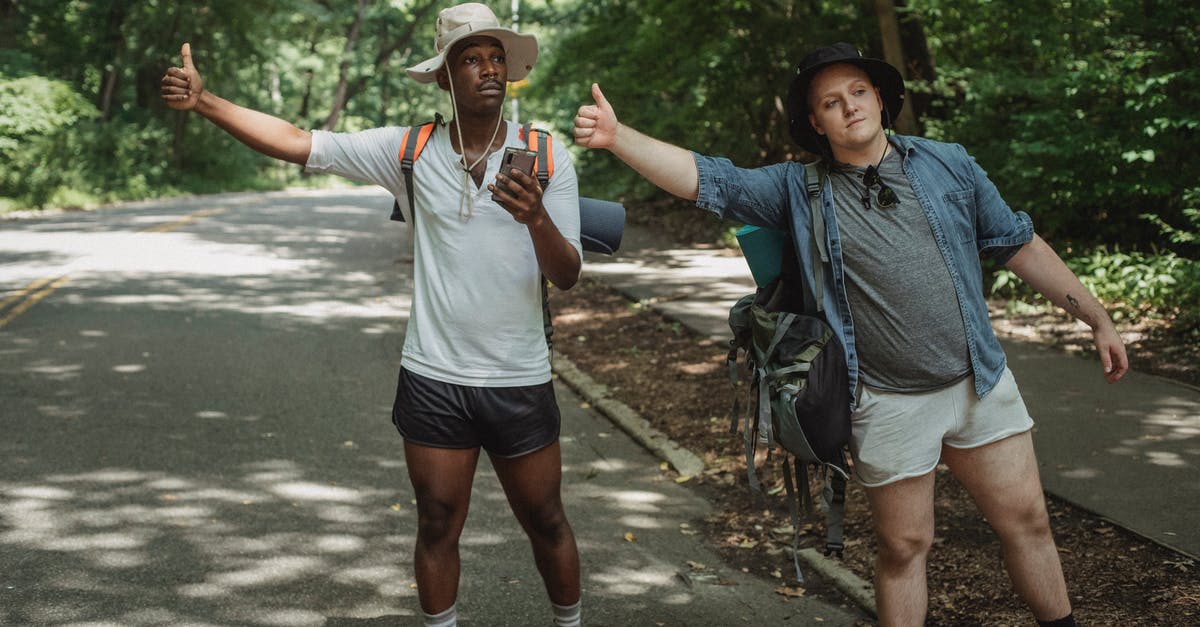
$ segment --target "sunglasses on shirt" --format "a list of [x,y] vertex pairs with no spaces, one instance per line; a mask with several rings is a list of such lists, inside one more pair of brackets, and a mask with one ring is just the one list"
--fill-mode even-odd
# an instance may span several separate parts
[[862,181],[865,187],[862,198],[865,210],[870,210],[871,206],[870,197],[871,188],[877,185],[879,186],[879,190],[876,196],[876,202],[880,209],[887,209],[893,207],[897,204],[898,200],[896,193],[889,187],[883,183],[875,166],[868,166],[866,171],[862,177]]

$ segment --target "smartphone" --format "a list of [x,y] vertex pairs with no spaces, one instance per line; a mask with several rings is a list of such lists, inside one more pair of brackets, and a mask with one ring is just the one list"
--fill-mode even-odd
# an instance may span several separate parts
[[[511,170],[516,169],[521,171],[532,177],[535,160],[538,154],[534,151],[517,147],[507,147],[503,153],[499,172],[507,177],[511,175]],[[497,185],[508,193],[510,191],[506,186]]]

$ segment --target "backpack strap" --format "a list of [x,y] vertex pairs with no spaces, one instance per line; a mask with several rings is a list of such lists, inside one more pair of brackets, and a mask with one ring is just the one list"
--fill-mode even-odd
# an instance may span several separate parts
[[[812,512],[812,504],[808,478],[807,467],[796,458],[792,458],[792,464],[788,463],[786,455],[782,465],[787,499],[793,534],[792,543],[793,560],[797,581],[801,583],[805,582],[798,559],[800,529],[799,508],[802,504],[806,515]],[[795,470],[795,479],[793,479],[793,465]]]
[[526,123],[521,130],[521,135],[529,149],[538,153],[535,162],[536,179],[545,191],[554,170],[554,166],[552,146],[552,136],[544,130],[533,128],[531,123]]
[[813,244],[818,254],[816,258],[812,260],[814,278],[813,287],[815,294],[815,306],[818,313],[823,311],[824,268],[824,264],[829,262],[829,258],[826,240],[826,230],[820,194],[823,186],[824,174],[824,168],[822,163],[818,162],[804,166],[812,228]]
[[[538,153],[535,159],[535,175],[543,191],[547,188],[554,169],[552,146],[552,136],[544,130],[533,128],[531,123],[527,123],[520,128],[520,137],[525,141],[527,148]],[[553,333],[552,318],[549,306],[549,295],[548,290],[549,282],[543,275],[541,279],[541,286],[543,309],[543,324],[548,348],[552,349],[552,337]]]
[[842,558],[844,550],[843,535],[846,483],[846,479],[841,473],[828,470],[822,494],[823,502],[826,512],[826,540],[825,555]]
[[[440,113],[435,115],[435,120],[415,127],[410,127],[405,133],[402,139],[400,152],[398,156],[404,178],[409,209],[415,225],[416,215],[414,197],[414,186],[413,171],[415,162],[426,146],[436,127],[444,125],[444,121]],[[404,222],[405,218],[398,202],[395,200],[390,220]]]

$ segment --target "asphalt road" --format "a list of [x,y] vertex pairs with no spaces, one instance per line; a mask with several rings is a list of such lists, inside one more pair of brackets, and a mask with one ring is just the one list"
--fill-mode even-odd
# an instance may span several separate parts
[[[387,220],[391,199],[373,189],[216,196],[148,203],[0,223],[0,501],[0,625],[69,624],[419,625],[411,562],[415,514],[400,440],[389,419],[411,283],[402,226]],[[583,563],[585,622],[597,625],[851,624],[858,614],[812,597],[790,598],[774,593],[775,583],[728,571],[694,532],[708,504],[660,472],[657,461],[561,386],[566,505],[579,539]],[[481,464],[463,543],[462,623],[480,625],[549,625],[549,607],[528,548],[485,461]]]

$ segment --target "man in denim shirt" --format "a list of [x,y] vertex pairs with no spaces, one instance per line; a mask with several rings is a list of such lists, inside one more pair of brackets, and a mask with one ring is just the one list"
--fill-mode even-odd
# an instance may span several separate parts
[[884,133],[903,105],[904,87],[899,73],[885,62],[862,57],[849,43],[815,50],[801,62],[788,97],[792,136],[804,149],[824,156],[819,207],[810,206],[802,164],[789,162],[753,169],[736,168],[726,159],[701,156],[649,137],[621,124],[597,85],[592,85],[595,104],[581,107],[575,121],[576,143],[591,148],[607,148],[656,185],[727,219],[789,231],[802,264],[820,252],[814,248],[810,211],[822,211],[827,232],[816,234],[827,249],[830,271],[825,274],[824,308],[846,352],[850,378],[847,400],[853,408],[851,450],[856,475],[866,488],[879,540],[875,579],[878,614],[883,625],[921,625],[927,610],[925,563],[934,537],[934,468],[943,461],[970,493],[1001,540],[1005,564],[1016,589],[1042,625],[1074,625],[1062,569],[1051,533],[1030,433],[1032,423],[988,319],[979,255],[990,256],[1091,328],[1106,379],[1115,383],[1129,368],[1124,346],[1105,310],[1033,229],[1028,214],[1011,211],[981,168],[961,146]]

